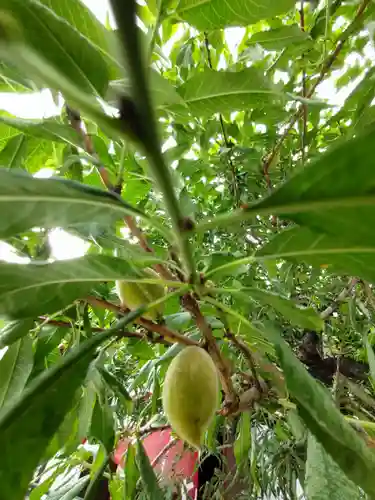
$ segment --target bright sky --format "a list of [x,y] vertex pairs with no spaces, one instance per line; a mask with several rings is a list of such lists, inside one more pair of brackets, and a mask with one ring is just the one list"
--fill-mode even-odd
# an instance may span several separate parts
[[[4,110],[23,118],[43,118],[59,114],[60,110],[55,104],[49,91],[44,89],[42,92],[33,94],[0,94],[0,110]],[[57,259],[72,258],[83,255],[87,248],[87,244],[78,238],[67,233],[59,228],[50,233],[50,241],[52,249],[53,258]],[[316,94],[316,98],[327,99],[330,104],[340,106],[361,78],[360,77],[350,85],[337,92],[334,81],[346,70],[333,72],[332,76],[320,85]],[[101,22],[105,23],[109,7],[108,0],[82,0],[92,11]],[[226,39],[230,49],[233,53],[243,34],[243,28],[231,28],[226,30]],[[18,260],[11,250],[10,246],[0,242],[0,258],[8,260]],[[360,61],[360,56],[353,53],[346,62],[346,66],[352,66]],[[375,62],[375,53],[373,47],[367,47],[366,55]],[[38,176],[50,176],[53,172],[42,170]],[[277,77],[282,78],[282,73]]]

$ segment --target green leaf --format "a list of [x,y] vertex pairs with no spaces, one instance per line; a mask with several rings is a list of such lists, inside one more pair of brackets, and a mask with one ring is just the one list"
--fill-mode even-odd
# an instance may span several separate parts
[[8,65],[0,61],[0,92],[30,92],[34,90],[37,90],[34,84],[27,78],[26,78],[11,65]]
[[136,488],[140,475],[137,465],[136,460],[136,449],[134,443],[129,443],[127,449],[125,462],[126,466],[124,470],[125,474],[124,485],[124,500],[134,500],[136,495]]
[[[135,276],[132,266],[125,260],[103,255],[87,255],[83,257],[66,261],[58,261],[51,263],[17,264],[0,262],[0,313],[14,318],[25,318],[56,311],[62,309],[78,298],[83,298],[91,289],[95,283]],[[140,261],[141,264],[147,265],[147,262]]]
[[62,358],[61,361],[43,373],[29,385],[20,398],[8,408],[0,417],[0,445],[2,452],[0,456],[0,479],[1,483],[0,500],[23,500],[34,470],[41,459],[50,441],[71,408],[76,391],[85,379],[90,362],[93,358],[95,349],[114,334],[142,312],[138,311],[129,314],[117,323],[114,327],[96,335]]
[[104,457],[101,466],[96,470],[95,475],[91,481],[85,494],[84,500],[96,500],[98,497],[100,485],[102,479],[105,471],[108,465],[109,455]]
[[[255,206],[254,211],[259,213],[266,211],[290,219],[299,224],[307,226],[316,231],[337,237],[348,246],[355,242],[367,246],[375,243],[375,237],[372,227],[372,221],[375,217],[374,201],[375,173],[375,158],[372,154],[375,137],[375,128],[368,132],[351,140],[342,141],[296,174],[279,189],[266,199]],[[353,166],[355,166],[355,177],[353,173]]]
[[3,11],[8,12],[21,27],[22,36],[26,43],[45,58],[51,64],[59,69],[70,80],[85,91],[103,95],[107,86],[109,77],[107,65],[100,51],[86,38],[81,35],[76,29],[45,6],[35,0],[3,0],[1,7]]
[[163,500],[164,496],[158,484],[158,480],[152,467],[148,457],[144,449],[142,442],[138,438],[136,447],[137,453],[136,452],[138,466],[147,497],[150,500]]
[[251,448],[252,437],[251,436],[251,418],[249,412],[243,412],[240,417],[238,428],[238,435],[235,441],[234,446],[234,453],[236,461],[237,466],[243,471],[247,469],[246,465],[248,461],[249,456],[249,452]]
[[338,237],[336,238],[313,232],[307,228],[302,228],[296,227],[282,232],[270,240],[270,242],[257,252],[256,257],[260,260],[265,259],[283,259],[301,261],[336,273],[357,276],[369,281],[375,281],[375,244],[349,244]]
[[236,296],[240,296],[246,301],[252,299],[263,303],[272,307],[285,317],[289,321],[293,324],[302,328],[318,331],[322,331],[324,323],[317,312],[312,308],[302,308],[297,305],[291,300],[274,293],[258,288],[243,288],[239,291],[231,290],[231,293]]
[[[178,90],[193,115],[200,116],[207,118],[218,112],[224,113],[239,110],[244,110],[256,107],[261,107],[267,104],[272,105],[276,100],[278,92],[271,81],[267,81],[262,72],[255,68],[248,68],[238,72],[205,70],[189,79],[186,83],[179,87]],[[175,108],[172,106],[169,108],[173,111]]]
[[367,354],[367,358],[369,366],[371,379],[371,383],[374,389],[375,387],[375,356],[372,345],[371,345],[369,340],[368,335],[366,335],[364,340]]
[[3,213],[7,213],[7,217],[2,217],[0,223],[0,238],[5,238],[36,226],[46,228],[65,227],[94,221],[99,224],[108,225],[115,220],[120,218],[127,214],[142,215],[138,210],[132,208],[115,195],[71,181],[60,179],[44,179],[32,177],[23,172],[0,169],[0,206]]
[[247,0],[180,0],[177,10],[178,15],[184,20],[200,30],[212,30],[232,26],[245,26],[256,23],[260,20],[273,17],[284,13],[293,8],[296,3],[292,0],[280,0],[276,2],[273,0],[255,0],[251,2]]
[[27,319],[9,322],[4,326],[0,332],[0,349],[6,346],[10,346],[11,345],[18,340],[27,335],[30,330],[34,327],[34,320],[31,318],[27,318]]
[[299,412],[306,425],[324,447],[325,451],[329,453],[350,479],[363,489],[371,497],[375,495],[375,485],[372,479],[375,473],[375,456],[351,426],[344,418],[333,402],[329,394],[316,380],[311,377],[305,368],[295,356],[288,345],[274,329],[268,327],[267,332],[268,336],[274,343],[276,352],[280,361],[289,392],[297,402]]
[[15,168],[21,168],[26,156],[27,152],[27,140],[24,134],[19,134],[9,139],[9,140],[4,147],[0,152],[0,166],[4,166],[10,169]]
[[105,381],[109,387],[117,396],[130,414],[132,413],[133,405],[133,401],[129,393],[126,389],[122,382],[115,376],[106,369],[104,368],[98,367],[98,369]]
[[56,2],[53,0],[38,0],[43,4],[54,12],[58,16],[64,19],[73,27],[92,43],[98,51],[100,51],[108,62],[112,58],[108,53],[108,46],[110,34],[86,5],[85,6],[81,0],[65,0],[62,2]]
[[265,31],[258,32],[252,35],[250,39],[247,41],[247,45],[258,44],[262,45],[267,50],[281,50],[294,44],[299,44],[304,42],[310,38],[307,33],[301,30],[299,26],[294,24],[295,25],[287,25]]
[[0,122],[20,131],[27,135],[51,141],[55,141],[81,146],[81,141],[76,131],[69,126],[60,122],[54,118],[50,118],[42,120],[28,120],[9,116],[1,114],[0,117]]
[[354,500],[363,498],[358,487],[344,475],[342,471],[330,456],[325,451],[323,447],[315,438],[312,434],[309,434],[308,440],[305,485],[305,490],[308,500],[336,500],[349,499]]
[[33,366],[33,358],[32,341],[30,337],[26,337],[11,345],[0,361],[0,408],[3,412],[4,407],[9,405],[9,403],[17,399],[24,389]]
[[114,427],[114,420],[112,411],[104,400],[102,403],[98,397],[97,399],[94,408],[91,421],[91,425],[89,433],[90,436],[95,438],[102,443],[108,454],[113,450],[113,447],[115,438]]

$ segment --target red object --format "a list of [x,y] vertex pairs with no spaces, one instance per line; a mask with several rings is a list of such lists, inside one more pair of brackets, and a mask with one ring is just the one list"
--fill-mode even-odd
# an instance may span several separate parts
[[[144,449],[152,465],[156,458],[157,460],[154,469],[157,475],[161,476],[163,484],[184,484],[181,488],[181,499],[186,498],[185,493],[187,490],[190,500],[195,500],[197,496],[198,486],[198,452],[185,449],[183,441],[179,440],[172,446],[163,453],[162,452],[171,439],[171,429],[165,430],[156,430],[142,440]],[[119,442],[114,453],[114,462],[124,468],[124,455],[127,449],[130,440],[126,438]]]

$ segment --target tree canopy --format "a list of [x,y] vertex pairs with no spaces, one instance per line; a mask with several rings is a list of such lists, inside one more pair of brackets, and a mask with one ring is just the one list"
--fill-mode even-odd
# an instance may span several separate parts
[[[375,169],[374,1],[368,0],[143,0],[110,0],[111,15],[103,25],[81,0],[0,0],[0,92],[13,97],[49,90],[60,113],[48,118],[25,119],[0,110],[0,241],[9,256],[0,262],[0,500],[49,499],[119,500],[172,498],[297,499],[375,499],[375,389],[374,322],[375,240],[373,236]],[[221,388],[216,415],[203,435],[199,453],[183,443],[167,420],[162,403],[163,384],[169,364],[187,345],[207,350],[217,368]],[[86,242],[84,254],[77,258],[57,260],[52,237],[57,228]],[[198,482],[194,490],[175,471],[176,451],[192,462]],[[153,456],[146,440],[167,431],[167,441]],[[205,389],[204,379],[186,395],[187,400]],[[160,464],[170,461],[173,472]]]

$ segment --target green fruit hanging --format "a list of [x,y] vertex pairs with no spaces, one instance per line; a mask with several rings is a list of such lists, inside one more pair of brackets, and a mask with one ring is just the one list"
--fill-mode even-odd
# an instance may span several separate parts
[[219,386],[218,373],[216,367],[208,353],[200,347],[188,346],[181,351],[172,361],[167,371],[163,388],[163,404],[164,410],[174,431],[183,439],[194,447],[199,448],[204,431],[208,428],[218,406],[218,396]]
[[[121,302],[122,306],[132,310],[136,309],[141,306],[157,300],[165,295],[165,288],[163,285],[155,284],[147,284],[117,280],[116,283],[116,290]],[[164,303],[154,307],[142,315],[144,318],[156,321],[159,317],[163,315],[164,307]],[[159,277],[157,273],[151,269],[144,269],[145,277],[150,277],[157,280]]]

